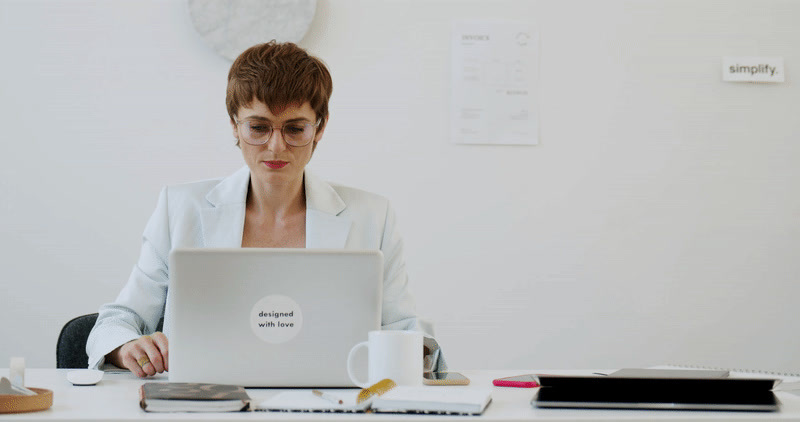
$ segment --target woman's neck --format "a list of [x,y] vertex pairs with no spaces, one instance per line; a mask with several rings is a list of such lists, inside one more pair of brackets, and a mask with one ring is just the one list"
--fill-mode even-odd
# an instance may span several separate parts
[[303,178],[299,180],[285,184],[269,184],[261,185],[251,177],[250,185],[247,197],[247,209],[264,218],[280,220],[304,211],[306,206]]

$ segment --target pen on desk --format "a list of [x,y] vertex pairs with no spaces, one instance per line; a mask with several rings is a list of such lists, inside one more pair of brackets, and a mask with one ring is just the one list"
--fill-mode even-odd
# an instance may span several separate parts
[[343,405],[343,400],[340,399],[328,393],[317,390],[312,390],[313,394],[331,402],[332,403],[341,405],[342,403]]

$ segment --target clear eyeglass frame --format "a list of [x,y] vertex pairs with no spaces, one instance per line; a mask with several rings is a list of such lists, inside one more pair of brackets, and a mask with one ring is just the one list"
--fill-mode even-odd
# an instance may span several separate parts
[[[243,141],[248,144],[256,146],[263,145],[269,142],[276,129],[280,129],[283,142],[290,146],[297,147],[302,147],[311,143],[316,135],[316,131],[321,123],[323,118],[319,118],[316,123],[311,123],[307,121],[301,122],[293,122],[287,123],[279,128],[274,127],[265,122],[264,125],[269,127],[267,133],[258,140],[253,139],[249,134],[249,127],[243,131],[241,125],[253,122],[248,120],[239,121],[235,119],[233,120],[239,129]],[[307,131],[309,127],[314,128],[307,137],[300,140],[295,140],[296,136],[292,135],[287,136],[286,127],[303,125]]]

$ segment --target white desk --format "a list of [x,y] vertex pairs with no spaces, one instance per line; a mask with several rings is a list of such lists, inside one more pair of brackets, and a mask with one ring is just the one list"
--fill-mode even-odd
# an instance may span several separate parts
[[[800,397],[786,392],[776,393],[783,405],[780,412],[766,413],[682,411],[635,411],[544,409],[531,408],[530,401],[536,389],[493,387],[493,401],[482,416],[474,417],[434,415],[296,413],[270,412],[200,413],[148,413],[141,410],[138,403],[138,388],[144,381],[128,373],[108,373],[98,386],[80,387],[72,386],[66,379],[67,370],[49,369],[27,369],[26,374],[26,386],[54,390],[54,405],[47,411],[22,414],[0,415],[0,421],[125,421],[136,420],[159,421],[191,421],[264,420],[295,421],[345,420],[370,422],[379,420],[410,421],[480,420],[491,421],[526,421],[531,419],[545,421],[657,421],[737,421],[800,420]],[[516,371],[460,371],[470,378],[472,385],[489,386],[494,378],[537,372],[524,370]],[[270,389],[247,389],[255,404],[275,394],[280,390]],[[538,371],[538,372],[574,374],[587,372],[569,371]],[[0,376],[7,376],[8,369],[0,369]],[[162,375],[150,380],[166,380],[166,376]]]

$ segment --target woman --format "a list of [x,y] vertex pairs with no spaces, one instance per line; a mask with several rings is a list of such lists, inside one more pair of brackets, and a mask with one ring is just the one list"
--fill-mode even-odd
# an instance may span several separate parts
[[274,41],[252,47],[241,54],[230,68],[226,100],[233,134],[247,165],[229,177],[169,187],[162,190],[156,209],[145,229],[141,254],[128,282],[114,303],[104,305],[87,342],[90,369],[108,362],[143,377],[167,371],[169,366],[168,336],[155,330],[163,317],[169,282],[168,256],[172,249],[180,247],[283,247],[380,249],[385,256],[382,329],[420,329],[409,292],[402,250],[403,244],[396,227],[394,213],[385,198],[356,189],[330,184],[309,174],[305,169],[327,126],[328,104],[332,89],[330,73],[322,62],[292,43],[279,44]]

